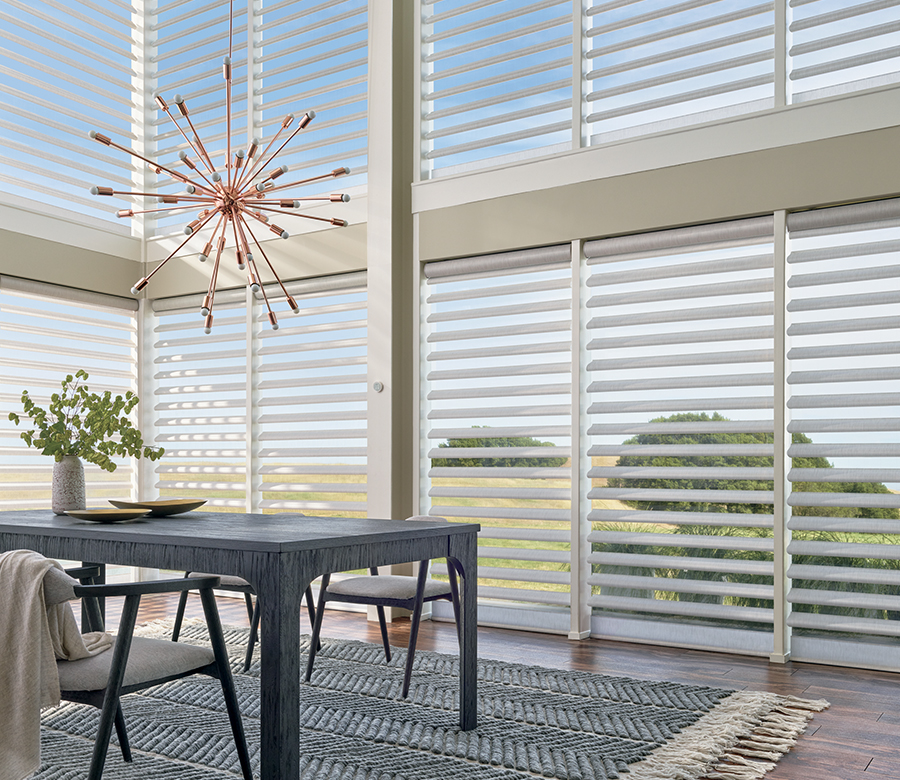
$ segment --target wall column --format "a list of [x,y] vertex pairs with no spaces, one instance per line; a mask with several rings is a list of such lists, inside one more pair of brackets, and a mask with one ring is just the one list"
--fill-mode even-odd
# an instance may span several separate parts
[[413,176],[412,119],[414,64],[413,26],[414,4],[403,0],[369,0],[369,31],[368,226],[367,235],[368,309],[368,516],[401,519],[416,513],[413,500],[416,463],[414,438],[416,406],[413,392],[416,349],[413,324],[416,296],[413,269],[413,236],[410,189]]

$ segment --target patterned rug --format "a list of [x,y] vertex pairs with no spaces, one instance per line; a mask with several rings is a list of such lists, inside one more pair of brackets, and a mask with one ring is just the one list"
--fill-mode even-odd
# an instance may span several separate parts
[[[803,733],[813,712],[826,708],[828,703],[769,694],[599,675],[487,660],[479,661],[479,726],[474,732],[460,732],[457,726],[458,672],[455,656],[417,651],[409,700],[399,699],[406,651],[399,649],[386,665],[382,647],[353,641],[324,639],[311,685],[300,685],[302,780],[522,780],[535,777],[586,780],[626,777],[630,780],[750,780],[763,777]],[[103,780],[232,780],[240,774],[218,682],[205,676],[168,683],[122,699],[135,761],[126,766],[115,744],[111,745]],[[42,767],[32,780],[76,780],[86,775],[98,712],[82,705],[64,704],[43,714]],[[248,674],[239,674],[248,631],[229,627],[225,631],[254,765],[258,763],[259,725],[259,657]],[[207,637],[202,622],[193,621],[183,630],[182,641],[203,643]],[[146,636],[170,637],[171,623],[160,621],[139,630]]]

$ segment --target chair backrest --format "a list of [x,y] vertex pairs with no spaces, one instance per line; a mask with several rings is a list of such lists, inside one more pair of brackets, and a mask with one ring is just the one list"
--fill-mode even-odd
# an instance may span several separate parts
[[409,521],[422,521],[444,523],[450,522],[446,518],[434,516],[422,515],[414,515],[406,519]]

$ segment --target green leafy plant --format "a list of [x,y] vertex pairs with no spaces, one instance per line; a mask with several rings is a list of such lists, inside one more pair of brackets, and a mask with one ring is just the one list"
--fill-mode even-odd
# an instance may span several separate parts
[[[52,456],[59,462],[66,456],[77,456],[110,472],[116,470],[115,456],[147,457],[157,461],[164,453],[164,449],[145,446],[141,434],[128,417],[140,399],[131,391],[114,397],[108,390],[102,394],[92,393],[85,382],[90,376],[83,370],[78,370],[74,376],[68,375],[62,382],[62,392],[52,394],[48,410],[33,402],[26,389],[22,391],[21,401],[24,407],[24,416],[30,418],[35,427],[19,434],[28,446],[40,449],[42,454]],[[20,416],[10,411],[9,419],[19,426]]]

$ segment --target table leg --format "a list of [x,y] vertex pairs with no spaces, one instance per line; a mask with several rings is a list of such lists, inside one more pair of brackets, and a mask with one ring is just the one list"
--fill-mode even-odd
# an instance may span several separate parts
[[281,559],[288,556],[275,556],[267,562],[265,571],[256,586],[261,611],[260,632],[261,658],[261,735],[260,780],[297,780],[300,774],[299,759],[299,698],[300,682],[299,617],[301,598],[309,582],[299,575],[299,568]]
[[460,611],[461,628],[460,673],[460,728],[465,731],[475,729],[477,725],[477,540],[476,533],[461,535],[455,535],[450,538],[450,555],[447,563],[454,565],[460,577],[461,588]]

